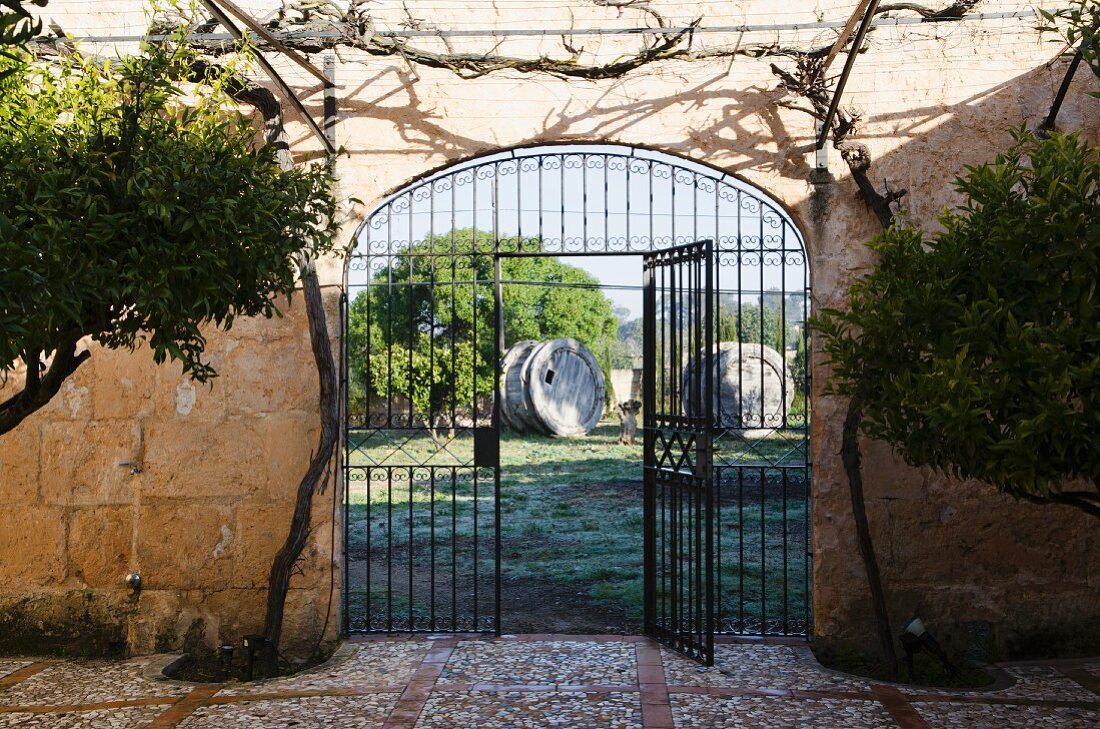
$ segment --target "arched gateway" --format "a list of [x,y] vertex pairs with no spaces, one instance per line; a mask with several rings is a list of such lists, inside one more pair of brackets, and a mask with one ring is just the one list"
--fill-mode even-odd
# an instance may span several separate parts
[[810,280],[804,240],[784,209],[760,190],[710,167],[647,150],[611,145],[563,145],[511,150],[460,163],[411,184],[384,201],[361,225],[347,271],[345,321],[347,544],[346,610],[348,631],[508,631],[508,614],[501,615],[501,527],[510,515],[501,509],[500,422],[495,395],[507,327],[501,312],[501,260],[526,256],[636,256],[622,262],[644,273],[645,404],[645,623],[647,631],[706,661],[713,633],[800,635],[810,630],[808,387],[805,334]]

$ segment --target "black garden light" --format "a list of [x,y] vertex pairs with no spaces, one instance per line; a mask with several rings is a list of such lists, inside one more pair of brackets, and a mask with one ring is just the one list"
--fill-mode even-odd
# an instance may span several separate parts
[[232,644],[224,644],[219,647],[219,665],[221,673],[224,678],[231,672],[235,648]]
[[244,636],[243,641],[243,646],[247,652],[247,676],[248,680],[252,680],[254,671],[255,661],[257,653],[266,649],[272,649],[274,645],[272,640],[266,636],[253,634]]
[[951,662],[938,642],[925,628],[922,621],[915,616],[906,624],[903,632],[899,638],[905,652],[910,678],[915,677],[914,656],[923,649],[936,657],[950,675],[957,675],[958,670]]

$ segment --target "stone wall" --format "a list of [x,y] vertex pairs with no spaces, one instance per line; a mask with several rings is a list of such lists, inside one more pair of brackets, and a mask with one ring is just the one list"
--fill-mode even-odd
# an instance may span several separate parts
[[[98,348],[50,404],[0,440],[0,489],[6,506],[0,513],[0,651],[152,652],[187,646],[213,648],[218,642],[261,630],[270,562],[288,531],[296,486],[319,436],[316,377],[302,303],[295,299],[282,318],[238,321],[230,334],[211,333],[207,353],[220,375],[208,386],[190,382],[174,364],[154,365],[148,351],[118,352]],[[288,601],[288,633],[295,648],[306,650],[320,635],[329,593],[333,500],[340,490],[333,485],[315,501],[312,537]],[[134,594],[123,581],[131,570],[141,574],[142,590]],[[339,291],[328,290],[333,317]]]
[[[267,567],[285,532],[292,495],[316,437],[316,384],[301,307],[292,307],[284,320],[241,322],[230,335],[210,338],[222,375],[211,390],[187,384],[170,365],[153,368],[146,353],[96,353],[49,408],[0,441],[0,495],[10,506],[0,513],[0,636],[95,634],[103,645],[124,643],[134,653],[179,646],[189,637],[211,644],[257,628]],[[563,142],[611,142],[644,146],[704,162],[741,177],[782,201],[802,229],[810,247],[815,306],[840,304],[849,283],[874,263],[863,242],[878,229],[835,150],[826,176],[813,174],[812,120],[777,103],[776,83],[765,59],[654,64],[618,80],[587,82],[501,73],[475,80],[348,51],[338,65],[342,194],[367,201],[351,207],[344,242],[373,205],[418,176],[473,156],[516,146]],[[1001,654],[1072,653],[1099,649],[1093,629],[1100,621],[1100,538],[1093,522],[1067,508],[1014,504],[985,488],[906,468],[880,443],[865,445],[868,510],[896,626],[915,612],[952,647],[964,647],[967,631],[990,630],[990,641]],[[874,157],[871,179],[907,189],[908,219],[933,228],[937,212],[956,201],[949,182],[967,164],[981,163],[1010,142],[1010,128],[1038,123],[1048,109],[1065,64],[1047,65],[1055,49],[1037,38],[1030,20],[982,24],[881,27],[857,64],[844,99],[863,117],[858,138]],[[828,373],[817,350],[813,354],[813,468],[814,632],[821,646],[872,641],[866,579],[855,548],[850,501],[838,454],[844,403],[826,395]],[[328,594],[332,489],[318,499],[315,529],[302,575],[293,582],[288,636],[309,644],[324,623]],[[541,4],[536,10],[442,10],[431,20],[441,27],[568,26],[568,12]],[[141,31],[132,3],[119,0],[99,15],[58,6],[69,33]],[[775,17],[772,3],[750,0],[733,8],[751,22],[846,17],[852,2],[793,2]],[[1081,71],[1059,120],[1096,143],[1100,137],[1100,101],[1084,96],[1095,82]],[[586,6],[575,22],[623,26],[641,22],[613,8]],[[603,60],[637,47],[637,38],[620,36],[583,42]],[[309,77],[280,65],[318,118],[322,99]],[[501,53],[556,52],[557,38],[504,41]],[[295,155],[304,160],[318,151],[305,126],[291,124]],[[331,305],[342,280],[342,263],[334,258],[323,268]],[[135,599],[121,581],[130,568],[142,571],[147,588]],[[703,16],[734,23],[728,3],[700,3]],[[810,47],[831,41],[828,31],[784,40]],[[654,2],[669,17],[683,19],[683,5]],[[457,48],[479,48],[479,39],[459,39]],[[699,44],[719,44],[721,37],[700,35]],[[983,11],[1017,9],[990,1]],[[117,464],[142,463],[139,475]],[[400,12],[399,4],[379,3],[381,10]]]

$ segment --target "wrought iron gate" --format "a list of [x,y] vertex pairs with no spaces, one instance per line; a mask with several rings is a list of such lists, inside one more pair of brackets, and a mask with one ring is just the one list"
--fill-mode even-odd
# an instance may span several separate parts
[[[655,313],[691,340],[676,351],[689,359],[692,346],[741,363],[718,376],[701,366],[692,377],[713,379],[714,398],[697,401],[712,413],[708,435],[712,456],[712,505],[694,504],[713,513],[712,548],[697,553],[712,559],[711,580],[714,631],[720,634],[806,635],[810,628],[810,389],[805,322],[809,314],[810,273],[802,237],[790,217],[762,191],[711,167],[645,150],[611,145],[566,145],[513,150],[460,163],[400,189],[378,206],[361,226],[348,266],[344,320],[346,418],[345,449],[345,613],[348,632],[411,631],[493,631],[508,627],[500,621],[500,471],[497,464],[495,372],[500,353],[497,255],[656,255],[650,272],[670,276],[672,248],[710,239],[711,295],[693,313],[697,334],[655,301]],[[684,385],[667,378],[653,392],[658,397]],[[676,628],[706,632],[705,620],[691,619]],[[663,415],[680,418],[670,402]]]
[[644,450],[644,607],[646,632],[663,643],[707,665],[713,665],[715,624],[714,519],[714,478],[712,446],[714,367],[709,364],[714,343],[712,241],[706,240],[644,256],[644,355],[643,374]]

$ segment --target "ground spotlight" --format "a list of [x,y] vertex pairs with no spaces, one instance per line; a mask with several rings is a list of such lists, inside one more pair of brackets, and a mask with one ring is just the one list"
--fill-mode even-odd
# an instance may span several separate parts
[[914,655],[924,649],[937,658],[949,674],[954,675],[958,673],[957,669],[948,658],[945,652],[933,636],[928,632],[920,619],[914,616],[906,625],[900,637],[901,642],[906,654],[906,660],[911,680],[915,675],[914,664]]

